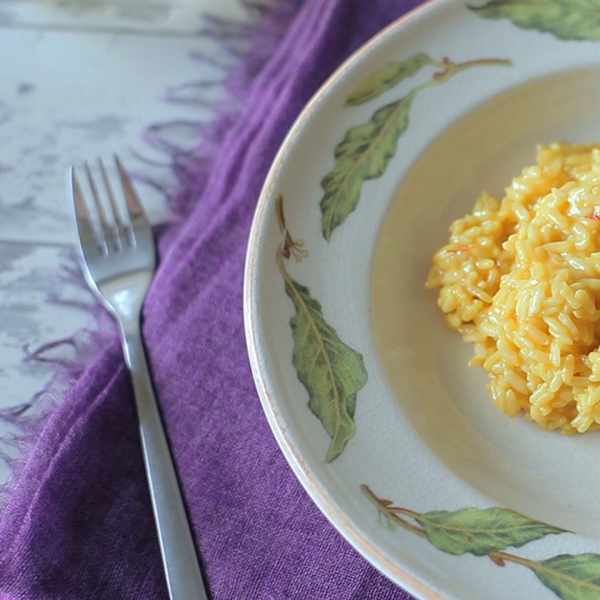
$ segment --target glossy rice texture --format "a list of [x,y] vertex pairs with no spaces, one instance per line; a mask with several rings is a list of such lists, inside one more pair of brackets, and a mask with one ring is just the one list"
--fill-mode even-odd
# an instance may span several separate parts
[[578,145],[558,143],[537,147],[537,164],[525,168],[505,190],[505,196],[500,200],[484,192],[479,196],[471,213],[451,224],[449,242],[434,255],[426,286],[439,289],[438,303],[450,327],[459,331],[464,340],[474,344],[474,355],[469,364],[482,366],[488,375],[488,388],[492,399],[502,412],[514,417],[522,411],[542,428],[570,433],[587,431],[600,426],[600,155],[600,144]]

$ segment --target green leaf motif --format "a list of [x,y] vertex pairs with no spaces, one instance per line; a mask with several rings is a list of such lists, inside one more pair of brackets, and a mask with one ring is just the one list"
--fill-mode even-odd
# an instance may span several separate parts
[[516,26],[526,29],[531,29],[550,33],[560,39],[567,40],[583,40],[596,41],[600,40],[600,3],[596,0],[491,0],[486,4],[480,7],[468,7],[481,17],[492,19],[509,18]]
[[536,562],[530,566],[540,581],[564,600],[597,600],[600,596],[600,555],[591,553],[585,553],[577,555],[559,555],[546,560]]
[[469,507],[454,512],[446,511],[434,511],[420,514],[414,517],[423,528],[429,541],[442,551],[455,555],[469,553],[480,556],[503,550],[510,546],[519,547],[550,534],[561,534],[564,530],[529,518],[513,510],[498,507],[483,509]]
[[415,74],[424,66],[438,64],[426,54],[422,53],[418,53],[403,61],[396,61],[390,62],[381,69],[374,72],[365,79],[361,81],[357,87],[347,98],[346,105],[356,106],[364,103],[389,90],[403,80]]
[[420,88],[416,88],[402,99],[386,105],[375,112],[369,121],[348,130],[343,140],[335,149],[336,167],[320,181],[325,193],[320,204],[322,215],[322,229],[325,239],[329,240],[335,228],[343,223],[358,204],[362,185],[365,180],[374,179],[382,175],[396,151],[398,139],[408,126],[410,108],[413,100]]
[[293,364],[300,380],[309,393],[309,408],[318,417],[331,440],[326,457],[327,462],[334,460],[342,453],[347,442],[355,433],[354,415],[357,393],[367,382],[368,375],[364,365],[362,355],[342,342],[335,331],[325,320],[320,303],[312,297],[308,288],[298,283],[288,275],[285,279],[285,288],[294,305],[296,313],[290,320],[294,341]]

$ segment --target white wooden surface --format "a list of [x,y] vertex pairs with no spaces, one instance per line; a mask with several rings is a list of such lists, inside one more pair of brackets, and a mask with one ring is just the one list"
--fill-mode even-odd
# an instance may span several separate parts
[[[91,301],[88,291],[60,279],[61,266],[69,262],[73,233],[71,214],[65,192],[65,173],[68,165],[118,152],[130,169],[168,185],[170,170],[151,165],[139,159],[139,154],[165,164],[166,157],[150,147],[142,136],[149,125],[177,120],[194,121],[211,118],[207,109],[168,101],[168,90],[203,80],[218,80],[223,72],[193,57],[196,52],[211,56],[221,63],[228,60],[218,42],[202,33],[205,14],[237,19],[248,19],[236,0],[150,0],[143,2],[132,0],[0,0],[0,407],[13,407],[29,400],[43,388],[52,374],[51,365],[27,360],[28,353],[53,340],[67,337],[89,322],[88,310],[54,302],[58,298]],[[151,186],[137,184],[154,222],[169,218],[162,196]],[[176,131],[178,141],[191,143],[193,136],[183,128]],[[0,484],[10,475],[7,466],[0,460]],[[208,98],[218,92],[218,85],[201,91]],[[0,437],[10,429],[0,423]]]

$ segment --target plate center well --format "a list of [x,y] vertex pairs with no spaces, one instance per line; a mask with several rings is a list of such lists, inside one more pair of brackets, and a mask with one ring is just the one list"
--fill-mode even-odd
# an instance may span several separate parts
[[485,387],[486,375],[481,369],[467,367],[473,345],[464,343],[459,334],[448,329],[436,304],[437,292],[423,288],[434,252],[447,241],[450,222],[469,212],[482,189],[502,198],[504,187],[526,166],[535,163],[535,145],[554,141],[581,142],[600,141],[600,70],[596,68],[572,71],[534,81],[495,97],[445,129],[419,158],[401,185],[384,221],[376,248],[371,290],[373,329],[382,365],[392,391],[411,425],[443,464],[469,485],[489,497],[492,503],[512,508],[530,516],[600,540],[600,478],[596,476],[600,457],[600,432],[571,436],[544,431],[521,416],[511,420],[493,405]]

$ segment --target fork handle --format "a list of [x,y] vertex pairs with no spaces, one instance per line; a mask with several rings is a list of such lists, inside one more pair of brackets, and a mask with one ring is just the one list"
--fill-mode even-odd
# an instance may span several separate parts
[[125,360],[131,374],[138,416],[142,447],[145,467],[169,594],[171,600],[208,600],[192,536],[177,477],[153,389],[139,327],[134,327],[135,331],[122,333]]

